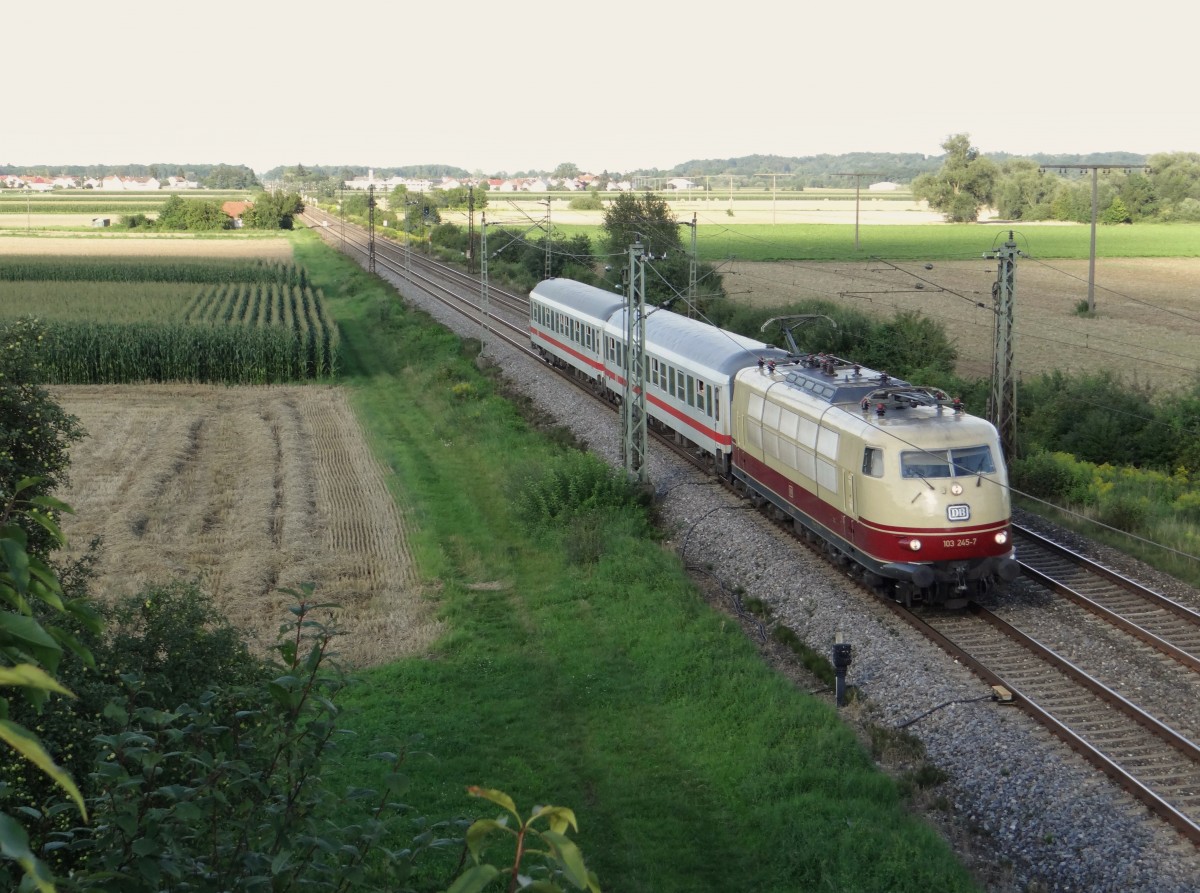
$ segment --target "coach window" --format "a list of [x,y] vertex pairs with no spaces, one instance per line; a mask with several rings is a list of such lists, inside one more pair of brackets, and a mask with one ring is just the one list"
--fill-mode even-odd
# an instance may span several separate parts
[[864,451],[862,469],[863,473],[873,477],[882,477],[884,472],[883,465],[883,453],[880,448],[870,447],[866,447]]
[[686,401],[689,406],[695,406],[696,404],[695,396],[696,390],[696,383],[694,377],[689,374],[686,378]]
[[668,386],[667,390],[669,395],[674,396],[675,388],[675,368],[669,365],[667,369],[668,375]]

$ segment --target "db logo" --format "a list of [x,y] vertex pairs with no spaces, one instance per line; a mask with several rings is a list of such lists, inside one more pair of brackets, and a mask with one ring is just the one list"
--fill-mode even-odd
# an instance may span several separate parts
[[970,509],[969,505],[961,504],[948,506],[947,511],[947,516],[949,521],[965,521],[970,519]]

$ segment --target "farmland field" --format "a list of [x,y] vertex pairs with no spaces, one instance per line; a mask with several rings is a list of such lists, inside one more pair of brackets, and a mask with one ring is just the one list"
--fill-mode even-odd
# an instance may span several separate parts
[[[1097,262],[1094,317],[1081,317],[1074,310],[1088,296],[1088,262],[1084,260],[1038,261],[1018,259],[1015,281],[1015,364],[1019,375],[1030,376],[1056,369],[1073,373],[1108,371],[1167,391],[1191,384],[1200,368],[1200,258],[1106,258]],[[943,323],[959,350],[958,373],[965,378],[990,378],[994,333],[991,288],[996,279],[995,261],[937,261],[929,271],[921,263],[843,262],[732,262],[721,267],[731,300],[772,307],[811,297],[849,304],[872,316],[889,316],[900,310],[918,311]]]
[[269,645],[293,598],[277,591],[309,581],[343,606],[342,619],[357,635],[346,636],[343,658],[356,665],[380,663],[422,651],[438,632],[438,625],[425,613],[407,542],[407,519],[388,490],[386,473],[374,459],[341,390],[324,387],[222,387],[165,385],[128,387],[88,386],[55,388],[51,391],[66,411],[78,416],[89,436],[71,450],[70,487],[58,494],[76,509],[63,523],[75,556],[96,536],[104,542],[93,591],[108,598],[137,592],[143,584],[171,579],[197,579],[230,620]]
[[7,286],[0,294],[0,319],[18,320],[36,310],[46,381],[63,384],[109,384],[176,381],[263,384],[333,376],[336,368],[338,330],[326,313],[322,295],[308,285],[305,271],[295,265],[223,258],[54,257],[8,255],[0,263],[0,278]]
[[274,233],[225,235],[159,234],[152,235],[97,232],[93,234],[59,234],[19,235],[0,234],[0,264],[7,255],[48,255],[102,257],[201,257],[235,259],[260,259],[268,261],[291,262],[293,258],[292,246],[287,238]]

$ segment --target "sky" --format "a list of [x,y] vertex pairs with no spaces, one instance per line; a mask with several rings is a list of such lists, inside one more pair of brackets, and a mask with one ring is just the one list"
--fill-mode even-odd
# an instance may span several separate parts
[[573,4],[550,0],[442,3],[347,1],[316,5],[277,0],[208,0],[203,4],[163,3],[159,0],[48,1],[33,14],[9,19],[0,53],[7,99],[0,111],[0,165],[244,164],[261,173],[280,165],[451,165],[486,174],[551,169],[568,162],[590,173],[670,168],[690,160],[878,152],[940,154],[947,136],[966,132],[981,151],[1011,153],[1200,152],[1194,32],[1175,4],[1152,0],[1107,13],[1090,1],[1046,0],[1034,5],[944,1],[803,3],[609,0],[602,4]]

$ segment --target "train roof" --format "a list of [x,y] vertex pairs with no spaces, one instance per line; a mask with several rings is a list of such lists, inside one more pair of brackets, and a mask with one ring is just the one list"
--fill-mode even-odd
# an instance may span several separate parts
[[[646,341],[651,352],[685,367],[701,368],[729,375],[744,367],[756,365],[759,359],[781,361],[787,358],[786,351],[773,346],[664,309],[653,308],[646,315]],[[623,305],[610,319],[608,325],[624,333],[626,325],[626,311]]]
[[600,323],[607,321],[616,310],[624,306],[625,300],[623,296],[574,280],[563,278],[553,278],[541,281],[533,290],[531,296],[540,297],[594,319]]
[[820,401],[835,405],[859,404],[868,399],[874,403],[883,402],[897,406],[950,405],[952,401],[945,393],[937,389],[913,385],[909,382],[831,355],[821,354],[810,354],[794,358],[779,368],[783,381],[790,386],[803,391]]
[[764,369],[752,368],[741,372],[736,379],[737,385],[765,395],[769,391],[778,403],[805,405],[825,415],[820,405],[839,408],[834,425],[864,437],[868,429],[879,429],[902,439],[925,440],[916,431],[929,432],[931,424],[942,431],[941,438],[991,441],[995,436],[995,428],[985,419],[957,410],[959,405],[938,389],[916,386],[906,381],[832,357],[809,355],[794,362]]

